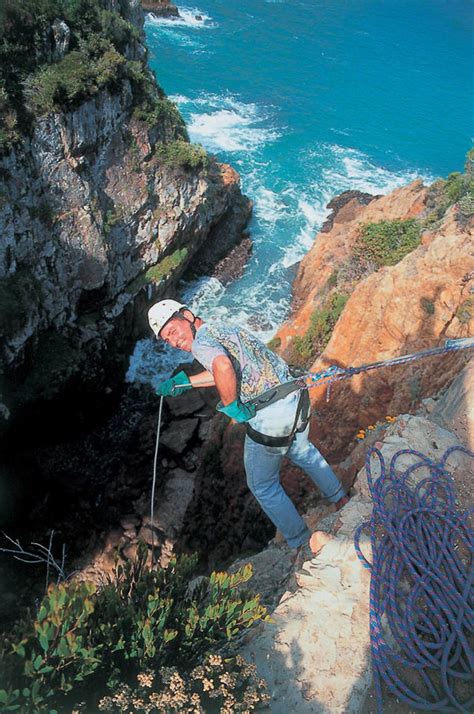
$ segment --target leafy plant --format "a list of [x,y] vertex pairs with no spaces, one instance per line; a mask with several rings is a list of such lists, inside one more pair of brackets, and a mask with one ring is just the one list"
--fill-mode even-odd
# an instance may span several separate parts
[[354,246],[354,255],[364,261],[373,263],[378,267],[386,265],[395,265],[420,244],[420,227],[414,219],[407,220],[399,220],[383,221],[365,224],[362,228],[359,236]]
[[423,309],[426,313],[428,315],[433,315],[435,311],[435,307],[433,302],[427,298],[425,297],[421,297],[420,302],[420,304]]
[[4,689],[0,689],[0,699],[5,711],[53,711],[64,708],[65,703],[89,698],[89,693],[103,697],[107,687],[112,688],[135,681],[136,675],[151,667],[155,671],[173,664],[185,673],[197,665],[215,648],[225,648],[242,630],[267,617],[266,609],[260,604],[259,597],[246,594],[241,588],[252,575],[251,565],[245,566],[232,575],[224,572],[213,573],[192,589],[187,585],[196,565],[196,557],[184,557],[172,560],[166,569],[150,570],[145,567],[147,548],[143,543],[136,561],[117,564],[113,579],[100,589],[89,583],[68,582],[50,586],[35,615],[30,614],[0,643],[0,666],[4,680]]
[[474,315],[474,296],[471,296],[463,301],[458,307],[455,314],[460,323],[466,325],[473,319]]
[[178,140],[159,145],[156,149],[155,154],[159,162],[166,166],[173,167],[181,167],[187,169],[207,168],[209,161],[207,153],[203,147],[199,145],[194,145],[182,140]]
[[305,363],[313,360],[318,353],[323,351],[329,341],[335,325],[341,314],[348,300],[349,296],[338,293],[334,293],[327,299],[322,308],[314,311],[311,317],[309,327],[304,336],[298,336],[293,339],[293,348],[297,361]]
[[28,105],[35,115],[45,114],[58,110],[64,106],[69,106],[85,98],[92,96],[105,86],[116,84],[120,74],[120,69],[125,63],[126,59],[111,46],[93,62],[91,56],[84,50],[75,50],[70,52],[59,62],[46,67],[31,75],[25,82],[25,92],[28,99]]
[[182,263],[185,259],[188,253],[187,247],[175,251],[170,255],[165,257],[158,263],[147,270],[144,274],[140,275],[131,282],[127,288],[127,292],[134,293],[144,286],[152,282],[156,283],[170,276]]

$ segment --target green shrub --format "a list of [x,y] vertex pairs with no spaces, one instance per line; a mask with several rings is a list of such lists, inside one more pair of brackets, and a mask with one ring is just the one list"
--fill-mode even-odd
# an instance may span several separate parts
[[420,304],[423,310],[429,315],[433,315],[435,311],[435,307],[433,302],[427,298],[423,296],[420,300]]
[[191,144],[185,141],[179,140],[168,143],[159,145],[156,149],[155,153],[158,160],[162,165],[173,167],[181,167],[187,169],[191,169],[206,168],[210,162],[206,151],[202,146]]
[[327,287],[330,289],[336,287],[338,281],[339,271],[338,269],[334,269],[328,279],[327,283]]
[[110,47],[93,62],[87,52],[80,50],[71,51],[59,62],[41,69],[29,77],[25,84],[25,89],[30,109],[37,115],[46,114],[74,104],[97,93],[100,89],[108,85],[115,85],[120,75],[120,71],[125,63],[125,58],[117,52],[114,48]]
[[166,123],[173,128],[177,137],[181,137],[187,144],[188,136],[184,121],[175,103],[165,97],[156,97],[152,100],[135,107],[133,114],[134,118],[145,123],[151,127],[160,124]]
[[383,221],[365,224],[362,228],[354,247],[354,255],[364,261],[373,263],[378,267],[386,265],[395,265],[420,244],[420,227],[414,219],[400,220]]
[[455,315],[461,324],[467,325],[473,319],[474,313],[474,296],[473,296],[466,299],[460,304],[455,313]]
[[458,212],[461,217],[469,217],[473,214],[474,200],[474,173],[473,169],[474,161],[474,149],[472,149],[466,154],[465,175],[458,172],[451,173],[446,179],[440,179],[436,181],[430,186],[427,200],[430,210],[423,222],[424,227],[429,228],[439,221],[453,204],[458,204]]
[[267,343],[267,347],[271,350],[274,351],[278,349],[281,345],[281,338],[279,337],[274,337]]
[[322,308],[314,311],[310,320],[310,325],[305,335],[295,337],[293,341],[293,348],[295,355],[297,361],[305,363],[313,361],[318,353],[322,352],[328,343],[336,323],[340,316],[350,296],[336,293],[328,298]]
[[5,706],[19,706],[21,711],[56,711],[66,704],[89,698],[92,692],[95,699],[121,684],[135,683],[137,674],[151,668],[155,670],[172,665],[187,673],[214,649],[227,645],[236,635],[256,622],[267,618],[266,609],[259,603],[259,597],[246,594],[240,590],[252,575],[251,565],[247,565],[234,574],[213,573],[190,591],[188,584],[197,562],[196,557],[183,557],[179,560],[172,560],[166,569],[150,570],[145,567],[147,548],[143,543],[136,561],[116,566],[113,580],[98,590],[92,584],[68,582],[50,586],[36,613],[16,625],[11,634],[3,638],[0,647],[0,664],[5,684],[0,693],[0,702]]
[[145,273],[138,276],[127,286],[127,292],[133,294],[146,285],[150,283],[157,283],[171,275],[171,273],[179,267],[185,259],[188,253],[188,248],[182,248],[175,251],[170,255],[163,258],[160,262],[148,269]]
[[114,208],[107,211],[104,218],[103,225],[103,229],[105,237],[108,238],[111,232],[113,227],[126,216],[126,209],[124,206],[117,204]]

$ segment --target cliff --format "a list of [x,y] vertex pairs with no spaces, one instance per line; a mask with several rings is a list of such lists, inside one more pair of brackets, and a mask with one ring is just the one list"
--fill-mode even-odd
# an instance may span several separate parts
[[141,5],[144,11],[153,13],[156,17],[169,17],[167,18],[179,17],[179,12],[176,6],[168,0],[141,0]]
[[[343,195],[326,230],[318,235],[312,248],[301,263],[294,285],[293,314],[280,330],[274,343],[287,359],[316,371],[331,365],[356,366],[441,345],[445,339],[472,336],[474,332],[473,312],[474,270],[472,163],[471,155],[464,175],[456,174],[427,188],[419,180],[386,196],[370,198],[365,195]],[[426,396],[433,395],[450,384],[469,358],[466,354],[452,354],[356,376],[349,381],[333,386],[328,402],[325,388],[315,388],[310,392],[316,412],[313,422],[313,435],[325,453],[335,461],[346,453],[359,429],[389,415],[411,410]]]
[[[73,4],[39,3],[33,12],[29,3],[5,4],[3,10],[3,45],[0,107],[3,123],[0,133],[0,320],[3,400],[11,411],[24,402],[58,393],[70,378],[100,382],[105,357],[119,360],[118,378],[130,344],[145,331],[144,311],[149,301],[170,293],[196,255],[212,243],[217,260],[239,239],[250,212],[250,202],[240,194],[238,174],[229,166],[220,165],[200,147],[191,145],[182,119],[175,105],[167,99],[147,66],[140,1],[97,0],[84,5],[84,13]],[[27,47],[18,44],[21,35]]]

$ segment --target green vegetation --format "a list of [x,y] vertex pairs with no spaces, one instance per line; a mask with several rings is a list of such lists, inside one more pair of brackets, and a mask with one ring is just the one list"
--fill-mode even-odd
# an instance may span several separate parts
[[310,325],[305,335],[295,337],[293,341],[293,347],[296,359],[300,363],[305,364],[314,360],[319,353],[322,352],[328,343],[336,323],[340,316],[348,300],[349,296],[338,293],[333,293],[326,301],[322,308],[314,311],[311,317]]
[[339,271],[338,269],[334,269],[328,279],[327,283],[327,287],[330,289],[336,287],[338,281]]
[[194,145],[182,140],[179,140],[157,146],[155,154],[159,162],[165,166],[174,167],[181,167],[185,169],[190,169],[207,168],[209,161],[208,156],[204,148],[199,145]]
[[281,338],[279,337],[273,337],[267,344],[267,346],[270,350],[275,351],[281,346]]
[[108,238],[114,226],[128,214],[125,207],[121,205],[117,205],[112,209],[108,210],[105,215],[103,225],[103,229],[105,237]]
[[178,249],[170,255],[165,257],[157,264],[146,271],[145,276],[146,282],[158,282],[167,277],[183,262],[187,255],[188,251],[186,247],[181,249]]
[[175,251],[170,255],[164,258],[158,263],[147,270],[144,274],[140,275],[128,285],[127,292],[131,293],[135,293],[144,286],[152,282],[157,283],[166,278],[184,262],[189,250],[185,247]]
[[363,261],[372,263],[379,267],[386,265],[395,265],[420,244],[420,227],[414,219],[400,220],[383,221],[365,224],[362,228],[354,247],[354,255]]
[[455,313],[455,315],[461,324],[467,325],[473,319],[474,315],[474,295],[466,299],[460,304]]
[[[0,65],[2,69],[0,80],[0,150],[8,150],[31,125],[31,113],[36,116],[71,106],[107,86],[114,91],[121,79],[132,74],[124,54],[128,45],[139,38],[139,31],[127,20],[128,0],[119,3],[119,12],[105,9],[103,0],[2,0],[0,7]],[[69,51],[60,61],[52,62],[51,50],[54,46],[52,23],[59,18],[64,20],[70,29]],[[150,74],[143,63],[141,73]]]
[[134,110],[133,115],[135,119],[146,123],[151,126],[158,124],[167,124],[173,128],[173,137],[179,137],[185,141],[189,141],[184,121],[175,103],[165,97],[158,97],[143,103]]
[[143,544],[134,563],[117,564],[112,581],[98,589],[91,583],[68,582],[50,586],[36,613],[27,615],[0,643],[0,664],[5,688],[0,691],[1,711],[44,712],[64,711],[81,700],[89,704],[87,711],[98,710],[92,706],[107,693],[137,683],[146,671],[158,674],[158,690],[169,685],[164,669],[172,665],[187,678],[196,666],[223,663],[220,658],[206,659],[211,652],[224,648],[241,632],[256,622],[268,619],[266,609],[260,604],[259,597],[243,592],[242,587],[252,575],[251,565],[245,566],[234,574],[213,573],[190,590],[188,583],[196,567],[197,557],[185,557],[171,561],[167,569],[148,570],[146,566],[147,547]]
[[422,308],[426,313],[428,315],[433,315],[435,311],[435,307],[433,302],[427,298],[423,296],[420,300],[420,304]]
[[46,114],[66,106],[70,106],[97,93],[101,89],[106,86],[116,86],[122,76],[122,70],[126,61],[124,57],[111,47],[107,49],[95,59],[84,45],[82,49],[69,52],[60,62],[45,67],[29,77],[25,83],[25,93],[29,109],[36,115]]
[[443,217],[447,209],[454,204],[457,204],[458,210],[458,215],[462,218],[468,218],[474,214],[474,149],[472,149],[466,154],[465,174],[457,172],[452,173],[445,179],[440,179],[434,182],[430,188],[428,196],[428,204],[432,208],[422,223],[425,228],[429,228]]

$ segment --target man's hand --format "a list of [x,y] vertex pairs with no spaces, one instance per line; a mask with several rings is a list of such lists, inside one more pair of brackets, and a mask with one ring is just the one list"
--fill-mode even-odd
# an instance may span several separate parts
[[179,390],[174,391],[174,386],[181,385],[190,384],[190,380],[184,371],[181,371],[169,379],[163,381],[156,384],[153,379],[153,386],[157,395],[165,397],[170,396],[174,396],[183,392],[184,390],[177,389]]
[[217,410],[225,414],[234,420],[240,423],[245,422],[254,417],[256,413],[256,407],[252,404],[244,404],[238,399],[225,406],[221,403],[217,405]]

